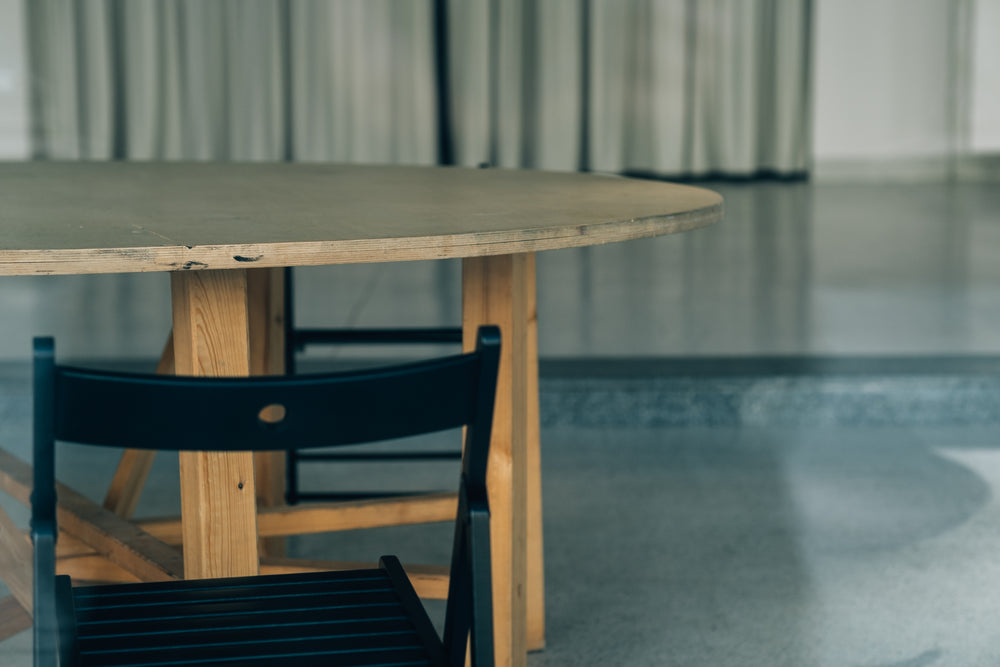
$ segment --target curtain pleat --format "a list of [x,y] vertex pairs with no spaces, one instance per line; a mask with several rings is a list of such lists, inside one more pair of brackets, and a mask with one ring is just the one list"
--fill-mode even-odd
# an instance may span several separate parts
[[290,99],[292,110],[292,159],[308,161],[397,162],[424,164],[436,163],[437,137],[431,3],[390,0],[355,0],[332,2],[325,0],[291,2]]
[[584,46],[581,26],[583,9],[579,0],[553,0],[537,4],[534,16],[536,21],[534,33],[536,40],[533,95],[535,119],[529,165],[540,169],[573,170],[583,168],[580,142],[583,124],[583,98]]
[[[809,167],[809,0],[185,0],[34,0],[28,5],[30,59],[33,76],[34,142],[36,156],[67,159],[280,160],[431,164],[439,161],[439,144],[449,143],[456,164],[669,175],[800,173]],[[446,11],[447,80],[439,83],[435,68],[437,11]]]

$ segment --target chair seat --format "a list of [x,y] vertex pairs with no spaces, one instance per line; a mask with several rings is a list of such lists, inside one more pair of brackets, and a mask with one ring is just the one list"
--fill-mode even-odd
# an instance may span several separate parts
[[[211,664],[268,665],[437,665],[441,660],[419,630],[430,625],[421,605],[407,605],[407,591],[399,591],[385,569],[346,571],[75,588],[73,592],[80,652],[83,666]],[[412,619],[413,612],[423,615],[423,619]]]

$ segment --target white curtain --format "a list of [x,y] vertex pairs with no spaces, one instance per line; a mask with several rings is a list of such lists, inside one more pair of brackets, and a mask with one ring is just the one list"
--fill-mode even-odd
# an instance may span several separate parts
[[[32,0],[28,6],[36,156],[45,158],[290,160],[473,164],[667,175],[799,173],[809,168],[809,0]],[[439,48],[448,54],[444,77],[435,75]]]

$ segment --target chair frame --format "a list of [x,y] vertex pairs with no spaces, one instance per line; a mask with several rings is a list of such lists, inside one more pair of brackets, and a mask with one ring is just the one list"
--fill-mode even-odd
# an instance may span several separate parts
[[[283,281],[284,296],[283,303],[284,345],[284,367],[286,375],[295,375],[297,371],[296,354],[316,345],[357,345],[455,344],[461,346],[463,334],[461,327],[409,328],[301,328],[295,326],[293,268],[285,267]],[[414,492],[386,492],[300,491],[299,465],[311,461],[335,461],[344,462],[460,460],[462,455],[458,449],[414,452],[345,453],[333,452],[301,452],[297,448],[287,450],[285,470],[285,502],[291,506],[304,501],[337,501],[412,496]]]
[[[69,577],[55,575],[56,510],[55,445],[57,440],[84,444],[179,451],[253,451],[354,444],[401,437],[465,426],[466,433],[444,634],[441,644],[448,665],[464,665],[468,637],[473,665],[492,665],[493,647],[489,515],[486,476],[501,338],[497,327],[481,327],[474,352],[414,363],[354,372],[285,377],[209,378],[145,375],[86,370],[56,364],[52,338],[37,338],[34,343],[34,488],[32,494],[31,536],[34,543],[34,655],[36,667],[55,665],[58,649],[62,666],[76,664],[74,618]],[[402,578],[416,603],[420,603],[394,557],[384,557],[381,564],[392,578]],[[283,406],[285,414],[273,418],[275,405]]]

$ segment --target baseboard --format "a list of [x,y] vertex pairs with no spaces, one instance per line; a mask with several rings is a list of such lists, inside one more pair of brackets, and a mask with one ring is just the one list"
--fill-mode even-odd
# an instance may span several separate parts
[[955,158],[950,156],[921,156],[897,158],[836,159],[820,159],[813,164],[812,179],[814,183],[843,183],[872,182],[902,183],[947,181],[982,182],[1000,181],[1000,155],[972,155]]

